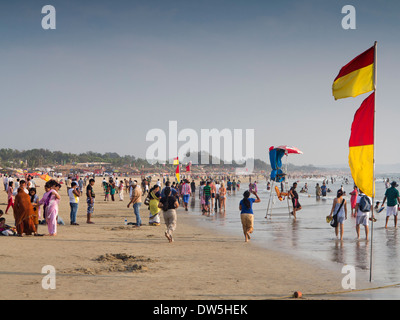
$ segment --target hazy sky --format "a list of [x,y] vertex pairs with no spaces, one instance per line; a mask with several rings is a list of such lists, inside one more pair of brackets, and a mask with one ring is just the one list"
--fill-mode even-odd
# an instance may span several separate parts
[[[400,110],[398,101],[400,65],[399,23],[400,1],[292,1],[218,0],[68,1],[15,0],[0,4],[1,103],[2,135],[0,148],[30,149],[39,148],[77,153],[89,151],[114,152],[144,157],[151,142],[146,142],[146,133],[156,127],[168,131],[169,120],[178,120],[178,131],[190,127],[200,134],[200,129],[255,129],[255,157],[268,161],[268,148],[272,145],[288,144],[298,147],[304,154],[289,157],[293,164],[346,164],[351,124],[356,110],[368,95],[334,101],[331,90],[332,83],[342,66],[378,41],[378,75],[376,99],[376,164],[400,163],[400,149],[397,144]],[[42,8],[47,3],[56,8],[56,30],[45,30],[41,28]],[[356,8],[356,30],[344,30],[341,25],[343,6],[348,4]]]

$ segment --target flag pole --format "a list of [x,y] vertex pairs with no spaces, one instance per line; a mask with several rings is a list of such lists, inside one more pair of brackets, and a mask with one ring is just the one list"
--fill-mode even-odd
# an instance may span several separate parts
[[375,41],[374,46],[374,92],[375,96],[374,109],[374,130],[373,157],[373,171],[372,192],[372,204],[371,208],[372,212],[371,227],[371,241],[370,262],[370,276],[369,281],[372,282],[372,276],[373,248],[373,236],[374,214],[374,210],[375,188],[375,146],[376,118],[376,94],[377,72],[377,41]]

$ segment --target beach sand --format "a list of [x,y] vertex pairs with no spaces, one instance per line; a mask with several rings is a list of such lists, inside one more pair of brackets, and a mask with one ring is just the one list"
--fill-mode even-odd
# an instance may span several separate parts
[[[105,202],[101,186],[101,178],[96,178],[96,200],[92,226],[86,223],[86,196],[81,196],[78,212],[78,226],[70,226],[69,221],[69,203],[65,186],[61,187],[60,215],[66,224],[58,227],[57,237],[1,236],[0,271],[1,290],[0,295],[1,300],[28,299],[53,299],[62,300],[75,299],[84,300],[88,299],[175,300],[249,300],[290,298],[294,291],[302,291],[304,299],[312,299],[314,293],[342,291],[341,282],[343,275],[288,255],[258,247],[253,242],[245,243],[241,228],[236,235],[219,234],[199,224],[196,215],[186,213],[182,208],[178,208],[178,220],[173,243],[169,243],[164,235],[165,227],[161,216],[161,226],[148,226],[148,208],[142,204],[141,211],[143,227],[124,226],[125,217],[130,222],[135,222],[132,206],[127,209],[128,195],[124,193],[125,201],[119,201],[118,195],[115,202]],[[42,280],[47,274],[42,273],[42,268],[47,265],[54,266],[56,273],[56,289],[42,289]],[[7,196],[6,192],[0,191],[0,208],[5,212]],[[14,225],[12,209],[5,216],[7,224]],[[39,186],[38,193],[41,198],[44,181],[36,179]],[[39,233],[47,233],[47,226],[39,225]],[[326,295],[322,299],[335,299],[335,296]]]

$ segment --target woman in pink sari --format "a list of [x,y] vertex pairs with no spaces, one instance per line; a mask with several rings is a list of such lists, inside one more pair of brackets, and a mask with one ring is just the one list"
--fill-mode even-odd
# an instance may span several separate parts
[[45,188],[47,192],[43,196],[41,200],[39,201],[39,205],[44,205],[44,213],[50,236],[55,236],[57,233],[57,224],[58,208],[61,197],[58,193],[58,191],[61,186],[60,184],[53,180],[51,180],[46,183]]

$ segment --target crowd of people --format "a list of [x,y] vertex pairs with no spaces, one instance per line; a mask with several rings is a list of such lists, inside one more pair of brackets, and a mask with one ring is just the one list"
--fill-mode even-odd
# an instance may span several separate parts
[[[166,226],[165,235],[169,242],[173,242],[173,233],[176,228],[177,220],[176,210],[180,207],[188,211],[190,197],[194,201],[194,197],[198,186],[198,196],[202,214],[208,216],[218,212],[224,215],[226,210],[226,200],[228,195],[240,190],[240,181],[229,177],[219,177],[220,179],[205,178],[201,180],[199,186],[193,180],[184,179],[179,182],[171,182],[167,179],[162,182],[158,179],[156,183],[151,186],[151,178],[142,178],[141,184],[136,180],[110,177],[109,179],[103,178],[102,185],[104,193],[104,201],[115,201],[115,194],[118,193],[120,202],[124,200],[124,192],[129,196],[128,209],[132,206],[136,222],[130,224],[136,227],[142,226],[141,212],[142,200],[144,198],[144,205],[148,207],[150,225],[158,227],[161,223],[161,212]],[[45,183],[43,196],[39,199],[36,190],[36,185],[31,176],[23,180],[18,179],[14,182],[9,176],[4,186],[7,193],[8,201],[5,213],[8,214],[11,207],[14,212],[15,226],[6,225],[2,210],[0,213],[0,230],[3,235],[27,235],[44,236],[38,233],[39,224],[47,226],[49,236],[57,236],[57,226],[65,223],[59,215],[59,205],[61,198],[60,188],[64,183],[67,190],[67,195],[70,207],[70,224],[77,227],[77,216],[79,200],[86,191],[86,223],[93,224],[92,217],[94,212],[95,194],[94,188],[95,180],[68,176],[61,184],[56,180],[50,180]],[[244,197],[238,206],[241,213],[245,240],[248,241],[253,230],[252,205],[260,200],[257,194],[257,182],[250,182],[248,191],[244,192]],[[251,193],[256,195],[256,199],[250,198]]]
[[[120,202],[124,200],[124,192],[129,196],[128,209],[132,206],[136,222],[131,224],[137,227],[142,226],[141,212],[142,198],[149,213],[149,224],[153,226],[160,226],[162,214],[166,227],[165,236],[172,243],[173,233],[176,228],[177,218],[176,210],[180,207],[188,211],[190,197],[194,202],[196,190],[202,215],[210,216],[215,213],[225,214],[227,195],[234,193],[240,189],[240,182],[223,177],[221,179],[209,178],[201,179],[197,187],[194,180],[183,179],[179,182],[172,182],[164,179],[162,183],[159,178],[152,186],[150,177],[142,179],[141,184],[137,180],[127,179],[120,179],[111,177],[107,180],[103,178],[102,185],[104,192],[104,201],[115,201],[115,194],[118,193]],[[55,180],[46,181],[44,188],[45,192],[40,200],[37,194],[35,180],[28,176],[26,180],[14,179],[8,177],[7,182],[3,181],[8,200],[5,215],[12,208],[14,212],[15,226],[7,225],[0,209],[0,233],[4,235],[28,235],[43,236],[37,232],[39,224],[47,225],[48,235],[53,236],[57,235],[57,224],[65,224],[59,215],[60,192],[61,184]],[[87,205],[86,214],[86,223],[93,224],[92,218],[95,200],[94,179],[81,179],[72,179],[68,177],[65,181],[70,208],[70,225],[77,225],[77,214],[80,199],[85,192]],[[371,199],[363,194],[355,185],[350,195],[351,216],[356,218],[356,227],[357,237],[360,238],[360,227],[364,226],[366,238],[368,239],[369,229],[369,221],[375,217],[371,216]],[[244,193],[239,205],[245,241],[248,241],[253,230],[254,217],[252,208],[253,204],[261,201],[257,194],[257,182],[251,182]],[[328,220],[335,220],[331,225],[335,228],[336,236],[342,240],[344,232],[344,223],[348,216],[347,204],[343,187],[337,191]],[[396,182],[387,183],[385,197],[381,203],[377,203],[375,210],[383,211],[383,206],[387,201],[386,229],[390,218],[393,215],[395,227],[397,227],[397,216],[400,197]],[[289,190],[288,195],[292,202],[292,215],[296,220],[296,213],[302,209],[297,191],[296,181]],[[325,196],[328,191],[324,180],[321,188],[317,182],[316,189],[316,196]],[[299,192],[308,191],[307,184]],[[255,194],[255,198],[250,198],[251,194]]]
[[[376,219],[374,213],[379,213],[384,210],[385,201],[387,201],[385,225],[385,229],[387,229],[389,220],[393,215],[394,221],[394,227],[397,228],[397,218],[399,209],[400,197],[397,182],[393,181],[390,184],[387,180],[384,197],[382,202],[376,202],[375,206],[372,202],[372,198],[364,194],[356,185],[350,193],[350,200],[351,216],[356,219],[356,229],[357,239],[359,239],[361,226],[364,227],[366,240],[368,240],[369,234],[369,225],[370,221],[376,222]],[[344,223],[348,216],[347,202],[344,198],[344,194],[343,187],[337,191],[336,199],[334,199],[330,215],[326,219],[331,222],[331,226],[335,228],[335,235],[341,240],[343,240],[344,230]]]
[[[57,225],[65,223],[59,215],[59,205],[61,198],[60,192],[61,184],[56,180],[52,179],[46,182],[44,186],[44,194],[40,200],[37,194],[36,184],[32,176],[26,177],[26,180],[17,178],[14,185],[14,179],[10,176],[4,176],[3,181],[5,192],[7,192],[8,202],[5,214],[8,214],[9,209],[12,208],[16,226],[12,227],[6,223],[5,217],[1,216],[5,213],[0,209],[1,224],[0,225],[0,233],[3,235],[16,235],[20,236],[27,235],[44,236],[38,233],[38,224],[47,225],[49,237],[57,235]],[[71,209],[70,215],[71,225],[78,225],[76,221],[79,199],[83,191],[83,182],[82,178],[78,181],[72,181],[69,176],[65,181]],[[90,179],[86,191],[88,207],[87,212],[87,223],[92,223],[91,216],[93,212],[94,198],[95,197],[93,189],[94,179]]]

